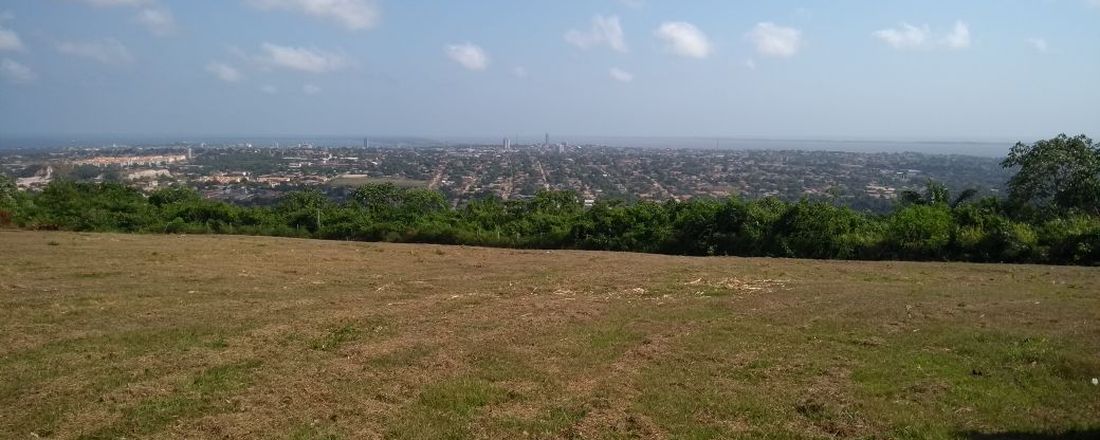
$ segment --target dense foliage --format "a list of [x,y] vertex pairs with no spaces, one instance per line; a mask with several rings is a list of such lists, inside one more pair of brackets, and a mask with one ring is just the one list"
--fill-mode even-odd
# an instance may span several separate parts
[[1019,171],[1010,179],[1011,198],[1019,204],[1030,204],[1040,209],[1057,212],[1072,211],[1100,216],[1100,146],[1084,135],[1070,138],[1064,134],[1052,139],[1040,141],[1031,145],[1019,143],[1013,147],[1003,163],[1004,167],[1015,167]]
[[1086,137],[1060,138],[1014,147],[1004,166],[1019,170],[1009,184],[1013,195],[1007,200],[992,198],[970,201],[974,193],[965,191],[953,199],[945,186],[930,181],[925,193],[905,193],[892,213],[885,215],[868,214],[822,202],[787,203],[774,198],[671,201],[663,203],[602,200],[586,209],[574,192],[542,192],[530,200],[506,201],[492,198],[477,200],[459,209],[451,208],[439,193],[422,189],[404,189],[390,184],[368,185],[356,189],[346,202],[336,203],[317,191],[294,192],[274,207],[243,207],[202,198],[197,192],[184,188],[163,189],[148,195],[116,183],[91,184],[57,180],[37,195],[17,191],[9,180],[0,180],[0,222],[26,228],[125,232],[250,234],[350,240],[438,243],[530,248],[562,248],[645,252],[690,255],[723,255],[839,259],[954,260],[984,262],[1028,262],[1090,265],[1100,263],[1100,148]]

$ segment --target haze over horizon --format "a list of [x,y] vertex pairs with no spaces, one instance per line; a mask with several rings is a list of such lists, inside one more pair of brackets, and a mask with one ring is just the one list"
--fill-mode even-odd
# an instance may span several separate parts
[[583,133],[580,138],[735,138],[861,140],[1034,140],[1062,133],[1100,133],[1100,4],[1097,0],[832,2],[784,0],[755,5],[715,0],[687,2],[629,0],[517,2],[498,0],[454,4],[417,0],[235,0],[223,2],[187,2],[171,0],[0,0],[0,137],[93,134],[182,136],[199,135],[284,136],[288,133],[485,138],[542,133]]

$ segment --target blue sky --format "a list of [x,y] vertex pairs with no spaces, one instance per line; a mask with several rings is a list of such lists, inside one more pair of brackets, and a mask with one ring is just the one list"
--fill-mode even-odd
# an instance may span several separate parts
[[1100,134],[1100,0],[914,0],[910,1],[558,0],[0,0],[0,135],[82,134],[369,135],[486,136],[543,133],[614,136],[726,136],[1032,140],[1063,132]]

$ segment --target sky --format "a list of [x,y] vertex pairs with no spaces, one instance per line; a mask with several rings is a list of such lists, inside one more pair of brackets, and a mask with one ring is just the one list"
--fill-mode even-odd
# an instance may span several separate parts
[[1100,0],[769,0],[468,0],[0,0],[0,136],[105,134],[190,135],[506,136],[551,133],[599,136],[661,136],[963,140],[1033,140],[1063,133],[1100,135]]

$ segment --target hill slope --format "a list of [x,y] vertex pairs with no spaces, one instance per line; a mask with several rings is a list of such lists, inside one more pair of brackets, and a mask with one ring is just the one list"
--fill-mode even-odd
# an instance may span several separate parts
[[625,438],[854,438],[858,437],[985,438],[987,434],[1044,433],[1059,439],[1100,435],[1100,388],[1089,382],[1100,373],[1100,270],[1084,268],[950,264],[830,262],[721,258],[706,259],[608,253],[521,251],[452,247],[329,242],[247,237],[151,236],[0,231],[4,262],[0,267],[0,438],[131,438]]

